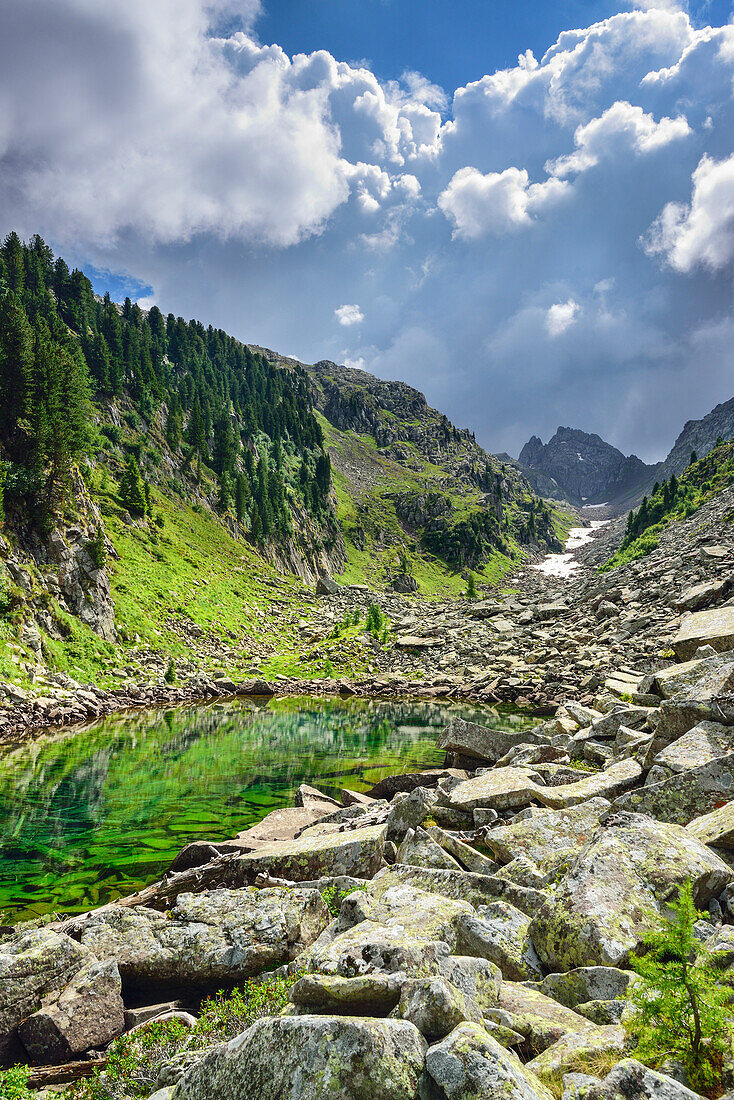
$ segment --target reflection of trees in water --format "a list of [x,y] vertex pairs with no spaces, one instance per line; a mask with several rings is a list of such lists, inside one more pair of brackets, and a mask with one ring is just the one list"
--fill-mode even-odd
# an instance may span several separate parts
[[[435,749],[436,733],[454,714],[505,727],[527,721],[514,715],[443,704],[335,699],[275,699],[265,707],[242,701],[159,711],[138,712],[105,720],[76,733],[55,733],[0,756],[0,909],[36,888],[39,911],[54,905],[73,904],[85,876],[108,883],[111,897],[121,892],[110,884],[146,881],[166,865],[183,843],[200,836],[222,840],[254,822],[275,806],[291,804],[297,785],[307,780],[335,793],[344,785],[366,788],[379,774],[440,764],[442,755]],[[72,890],[68,875],[54,873],[70,863],[82,866]]]

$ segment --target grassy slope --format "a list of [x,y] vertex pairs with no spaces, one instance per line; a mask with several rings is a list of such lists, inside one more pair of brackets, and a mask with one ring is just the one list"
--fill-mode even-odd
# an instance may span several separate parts
[[[483,497],[479,490],[464,489],[461,494],[445,489],[446,476],[443,470],[427,461],[410,443],[401,442],[401,447],[411,453],[410,465],[397,462],[380,453],[372,435],[338,431],[324,417],[318,414],[332,459],[333,475],[338,503],[338,514],[344,533],[348,559],[346,569],[339,579],[351,584],[363,582],[378,586],[384,585],[386,572],[398,573],[401,554],[405,554],[421,594],[429,597],[461,595],[465,590],[466,581],[462,571],[429,554],[418,545],[419,532],[411,531],[398,517],[390,493],[439,490],[452,498],[456,520],[483,505]],[[524,560],[527,552],[511,541],[511,556],[497,551],[482,568],[476,570],[477,584],[493,587],[499,584],[503,576]],[[573,521],[571,514],[554,508],[554,527],[563,539]],[[365,533],[364,549],[360,547],[354,531],[360,527]]]
[[662,488],[650,498],[650,507],[662,513],[660,518],[649,526],[637,537],[621,548],[602,566],[600,571],[608,571],[643,557],[658,548],[660,534],[669,526],[691,515],[702,505],[723,489],[734,484],[734,440],[717,446],[703,458],[689,466],[680,477],[675,499],[666,511],[662,506],[663,495]]

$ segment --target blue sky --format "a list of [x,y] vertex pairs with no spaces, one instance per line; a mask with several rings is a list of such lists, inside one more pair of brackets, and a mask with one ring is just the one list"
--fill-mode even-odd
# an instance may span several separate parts
[[243,339],[312,361],[325,357],[410,383],[490,449],[516,453],[532,433],[547,439],[559,423],[582,427],[650,460],[665,454],[685,420],[734,395],[734,99],[734,28],[729,0],[692,1],[513,0],[432,0],[113,0],[2,0],[4,33],[0,41],[0,231],[41,232],[56,250],[92,273],[96,288],[222,327]]

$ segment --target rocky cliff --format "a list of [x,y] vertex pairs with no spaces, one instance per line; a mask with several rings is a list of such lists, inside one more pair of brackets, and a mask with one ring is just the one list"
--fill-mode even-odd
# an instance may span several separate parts
[[678,475],[687,467],[692,451],[696,452],[698,458],[702,458],[712,450],[718,439],[726,441],[734,437],[734,397],[728,401],[717,405],[713,410],[701,419],[688,421],[679,435],[673,447],[663,462],[660,480],[667,479],[674,473]]
[[552,479],[564,497],[576,505],[625,502],[646,487],[655,477],[659,467],[647,465],[635,455],[627,456],[597,435],[566,427],[559,427],[553,437],[544,445],[538,436],[533,436],[524,446],[519,457],[519,464],[536,490],[541,493],[547,492],[549,487],[548,479]]

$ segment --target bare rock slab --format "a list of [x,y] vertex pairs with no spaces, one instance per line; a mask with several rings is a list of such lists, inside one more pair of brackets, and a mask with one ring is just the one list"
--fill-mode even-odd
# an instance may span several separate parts
[[692,612],[684,616],[678,633],[673,641],[672,646],[677,657],[683,661],[691,659],[699,647],[709,645],[718,652],[728,651],[734,649],[734,607],[722,607],[714,609]]
[[426,1071],[441,1097],[447,1100],[484,1100],[500,1096],[505,1100],[551,1100],[551,1094],[532,1072],[511,1052],[502,1047],[480,1024],[467,1023],[459,1026],[441,1042],[431,1047],[426,1055]]

